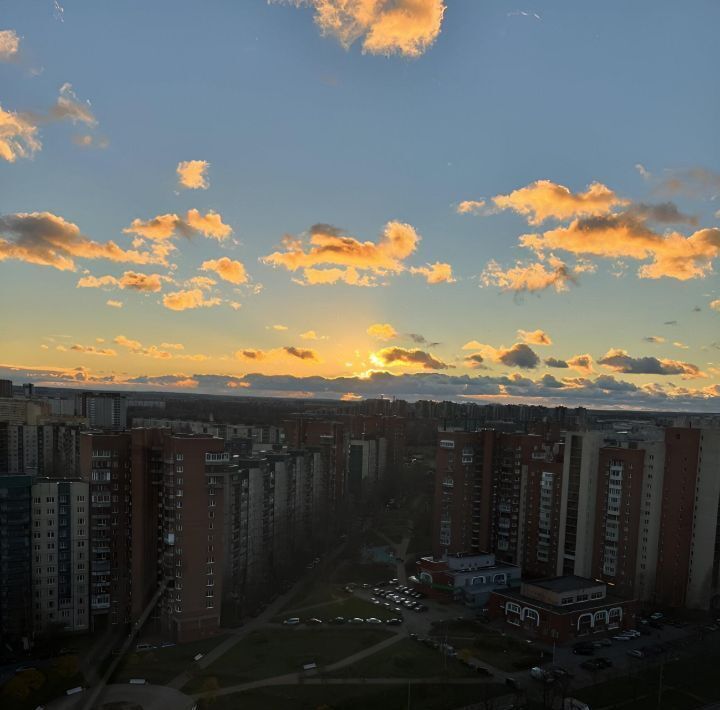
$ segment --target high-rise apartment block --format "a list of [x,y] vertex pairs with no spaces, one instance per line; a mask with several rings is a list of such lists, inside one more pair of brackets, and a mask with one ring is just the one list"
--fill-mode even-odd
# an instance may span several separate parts
[[487,429],[476,431],[441,429],[438,436],[433,546],[436,558],[459,553],[492,552],[499,561],[521,565],[525,578],[571,575],[600,580],[620,596],[676,607],[720,608],[720,428],[640,426],[621,431],[571,431],[559,436],[549,431],[543,435],[502,433]]

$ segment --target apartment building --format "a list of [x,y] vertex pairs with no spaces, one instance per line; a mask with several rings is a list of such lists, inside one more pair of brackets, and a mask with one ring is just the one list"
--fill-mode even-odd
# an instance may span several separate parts
[[0,642],[11,648],[24,637],[29,639],[32,629],[32,598],[30,593],[32,581],[31,535],[32,519],[32,495],[31,490],[33,477],[28,475],[1,475],[0,480]]
[[88,482],[77,480],[35,479],[32,484],[32,586],[33,626],[35,633],[59,631],[68,632],[84,632],[89,629],[90,613],[89,586],[90,569],[89,538],[88,534],[90,508]]

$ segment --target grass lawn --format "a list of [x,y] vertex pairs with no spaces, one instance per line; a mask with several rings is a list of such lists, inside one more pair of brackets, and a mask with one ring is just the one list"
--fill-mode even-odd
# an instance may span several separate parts
[[451,644],[459,654],[466,654],[504,671],[511,672],[532,667],[542,662],[541,652],[531,645],[510,636],[493,631],[478,623],[470,621],[453,621],[434,627],[432,634],[436,640]]
[[438,651],[416,641],[405,639],[346,668],[332,672],[332,677],[376,678],[382,677],[399,678],[421,678],[435,676],[441,676],[450,678],[461,677],[479,677],[477,673],[471,670],[457,660],[450,658],[446,661]]
[[140,677],[145,678],[149,683],[164,684],[179,673],[189,664],[198,653],[206,653],[222,642],[224,636],[216,636],[212,638],[165,648],[152,649],[147,651],[129,653],[114,675],[113,682],[125,682],[131,678]]
[[302,619],[313,618],[318,618],[325,621],[341,616],[347,618],[357,617],[366,618],[374,617],[383,620],[400,616],[382,605],[376,605],[347,593],[343,593],[342,601],[313,607],[305,611],[296,613],[291,609],[283,610],[282,614],[275,617],[272,621],[278,623],[289,617],[298,616]]
[[365,627],[345,627],[319,630],[307,629],[271,629],[252,632],[186,686],[185,692],[201,692],[207,688],[208,678],[216,678],[219,687],[223,687],[288,673],[300,671],[305,663],[314,662],[320,667],[333,663],[387,639],[391,634],[386,629]]
[[408,686],[403,684],[396,686],[382,686],[367,684],[333,686],[327,685],[285,686],[252,691],[245,693],[219,697],[205,707],[215,710],[233,710],[238,707],[247,710],[266,710],[270,708],[282,708],[286,710],[315,710],[320,707],[332,710],[397,710],[408,706],[408,695],[413,710],[441,710],[481,702],[486,697],[506,694],[505,686],[497,684],[485,684],[481,686],[437,685]]

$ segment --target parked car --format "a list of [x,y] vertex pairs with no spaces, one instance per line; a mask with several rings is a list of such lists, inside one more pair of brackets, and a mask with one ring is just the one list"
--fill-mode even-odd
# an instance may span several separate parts
[[627,651],[627,655],[632,657],[639,658],[644,658],[645,654],[642,650],[638,649],[632,649]]
[[569,671],[563,667],[559,666],[551,666],[547,668],[546,667],[545,672],[550,674],[559,679],[570,679],[574,678],[574,674]]
[[385,623],[388,625],[401,625],[402,623],[402,619],[398,618],[390,618],[392,619],[387,619]]
[[353,624],[364,624],[365,620],[362,618],[358,617],[354,617],[354,618],[349,619],[348,623]]
[[305,623],[311,625],[319,625],[323,623],[322,620],[318,618],[313,617],[308,619],[307,619]]
[[648,617],[652,620],[657,621],[663,619],[664,615],[664,614],[660,612],[656,612],[652,614]]
[[365,623],[370,624],[380,624],[384,623],[378,618],[372,617],[365,619]]
[[300,623],[300,619],[297,617],[292,617],[285,619],[282,624],[289,625],[296,625]]
[[535,680],[545,683],[551,683],[555,681],[555,677],[551,674],[547,672],[543,669],[539,667],[534,667],[530,669],[530,676]]
[[341,616],[337,616],[339,617],[335,617],[332,621],[332,623],[337,624],[342,624],[346,623],[346,619]]
[[616,641],[623,641],[623,642],[632,640],[631,639],[631,637],[624,634],[619,634],[612,637],[612,639]]

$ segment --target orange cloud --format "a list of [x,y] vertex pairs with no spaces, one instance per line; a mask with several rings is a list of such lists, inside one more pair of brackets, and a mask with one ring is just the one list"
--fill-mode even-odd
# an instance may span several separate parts
[[76,270],[75,258],[94,259],[106,259],[110,261],[140,264],[161,264],[166,262],[162,254],[132,250],[124,250],[112,241],[101,243],[89,239],[81,233],[77,225],[49,212],[11,214],[0,217],[0,261],[13,259],[35,264],[50,266],[60,270]]
[[183,284],[192,288],[196,287],[202,290],[210,290],[218,283],[213,279],[208,277],[200,276],[190,278]]
[[376,339],[386,341],[397,337],[398,333],[392,325],[388,323],[376,323],[369,326],[366,331],[368,335]]
[[0,158],[13,164],[18,158],[31,158],[36,150],[40,150],[42,146],[38,136],[38,128],[27,118],[19,114],[3,110],[0,105]]
[[459,214],[480,214],[487,203],[483,200],[466,200],[459,203],[456,210]]
[[524,265],[517,261],[516,266],[505,270],[494,260],[490,261],[481,275],[481,281],[484,286],[496,286],[506,291],[525,292],[535,292],[550,288],[554,288],[556,292],[567,291],[569,283],[574,283],[576,279],[572,269],[559,259],[552,257],[548,259],[548,267],[543,263],[538,262]]
[[179,186],[188,189],[208,189],[209,183],[206,173],[210,165],[208,161],[200,160],[193,160],[179,162],[176,170],[178,175],[178,180]]
[[106,306],[107,305],[114,308],[122,308],[123,306],[123,302],[118,300],[110,299],[109,298],[106,302]]
[[324,340],[328,339],[328,336],[319,336],[315,330],[309,330],[304,332],[299,335],[300,338],[306,340],[311,340],[315,341],[320,340]]
[[532,331],[526,331],[521,329],[517,331],[518,337],[525,343],[530,344],[550,346],[553,343],[549,335],[540,329]]
[[317,224],[310,228],[308,247],[300,239],[287,235],[283,240],[284,251],[277,251],[262,259],[265,263],[294,272],[302,269],[305,284],[332,283],[340,281],[353,285],[374,285],[379,277],[389,274],[399,273],[407,269],[403,261],[416,251],[420,238],[412,226],[398,222],[388,222],[378,242],[362,242],[331,225]]
[[454,283],[455,279],[453,278],[451,265],[446,263],[436,262],[423,267],[409,267],[410,273],[424,276],[428,284],[449,283]]
[[[161,359],[165,360],[173,358],[173,354],[167,350],[171,349],[181,349],[184,347],[179,344],[170,344],[164,343],[159,347],[154,345],[144,346],[140,341],[129,339],[123,335],[119,335],[114,338],[113,342],[127,349],[134,354],[149,357],[155,359]],[[169,348],[163,351],[163,347]]]
[[9,61],[15,58],[19,52],[20,40],[18,36],[14,30],[2,30],[0,33],[0,61]]
[[573,193],[566,187],[548,180],[540,180],[506,195],[499,195],[492,198],[495,205],[501,209],[511,209],[527,217],[530,224],[537,225],[549,218],[554,218],[562,220],[577,216],[602,215],[608,213],[614,205],[629,204],[624,200],[620,199],[612,190],[600,183],[592,183],[585,192]]
[[109,356],[113,357],[118,354],[115,350],[107,348],[97,348],[94,346],[87,346],[79,344],[75,344],[70,347],[71,350],[87,354],[103,356]]
[[580,372],[591,373],[593,372],[593,358],[588,354],[578,354],[567,360],[568,366]]
[[686,280],[703,277],[712,273],[713,260],[720,256],[720,228],[700,229],[687,237],[676,231],[661,235],[647,226],[644,220],[629,213],[621,213],[611,215],[574,220],[570,225],[547,231],[541,234],[527,234],[520,238],[520,244],[540,254],[552,250],[560,250],[581,256],[597,256],[607,258],[644,260],[651,259],[651,263],[641,266],[638,272],[638,277],[653,279],[664,277]]
[[256,349],[246,349],[237,351],[234,353],[236,359],[255,360],[260,360],[265,359],[266,355],[264,351]]
[[204,293],[199,287],[195,289],[183,290],[166,294],[163,298],[163,305],[170,310],[181,311],[203,307],[211,307],[221,304],[221,299],[217,298],[210,298],[206,299]]
[[222,222],[222,216],[212,210],[203,215],[196,209],[189,209],[184,218],[172,213],[159,215],[149,220],[135,219],[128,228],[122,231],[156,241],[163,241],[168,240],[179,234],[188,237],[198,233],[206,237],[222,240],[228,237],[232,232],[232,228]]
[[443,369],[448,369],[450,366],[446,363],[436,358],[429,353],[418,349],[408,349],[397,347],[390,347],[379,350],[375,353],[371,354],[370,359],[379,366],[391,366],[396,364],[401,365],[420,366],[424,369],[432,370]]
[[715,299],[717,300],[714,300],[709,303],[709,307],[713,310],[720,312],[720,299]]
[[225,281],[235,284],[245,284],[248,280],[248,276],[245,267],[242,262],[231,259],[227,257],[221,257],[220,259],[214,260],[210,260],[203,262],[200,268],[204,271],[212,271]]
[[161,290],[163,281],[172,281],[172,278],[157,274],[147,274],[131,271],[127,271],[119,278],[108,275],[97,277],[90,275],[80,278],[77,284],[77,288],[100,288],[108,286],[140,291],[147,292],[157,292]]
[[413,58],[422,55],[434,42],[440,32],[446,4],[439,0],[308,0],[315,11],[315,21],[323,34],[335,37],[345,48],[349,48],[355,41],[361,38],[363,52],[386,55],[397,54]]

